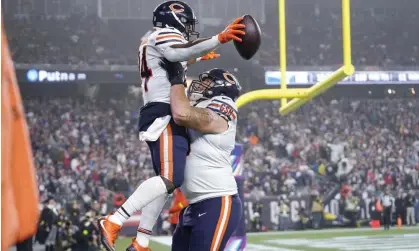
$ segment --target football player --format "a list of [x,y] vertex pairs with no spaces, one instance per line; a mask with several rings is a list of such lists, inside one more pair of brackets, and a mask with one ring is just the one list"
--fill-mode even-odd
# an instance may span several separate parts
[[188,98],[186,96],[183,84],[185,80],[184,69],[180,63],[171,63],[167,61],[161,64],[167,70],[169,79],[172,84],[171,93],[171,108],[174,120],[178,124],[188,128],[191,142],[191,150],[186,162],[184,182],[181,188],[190,203],[180,214],[179,221],[173,237],[172,251],[216,251],[223,250],[239,223],[242,213],[242,206],[232,168],[231,153],[235,145],[237,118],[237,109],[235,102],[239,95],[241,88],[236,78],[230,73],[221,69],[213,69],[200,75],[198,80],[193,80],[187,92]]
[[153,23],[154,27],[150,34],[143,38],[139,50],[139,67],[141,75],[144,104],[140,112],[139,127],[140,140],[146,141],[149,147],[156,176],[149,179],[142,183],[127,200],[114,214],[99,219],[98,223],[101,236],[101,241],[108,251],[115,251],[114,243],[123,224],[133,213],[142,210],[137,236],[127,250],[148,250],[148,245],[154,224],[170,194],[183,183],[186,158],[189,151],[189,145],[188,136],[185,128],[175,123],[171,114],[170,95],[171,85],[167,77],[166,72],[159,64],[162,59],[166,59],[171,62],[182,62],[182,67],[186,67],[186,61],[192,62],[202,59],[210,59],[216,57],[215,53],[209,53],[219,46],[232,40],[242,42],[238,35],[244,35],[244,24],[239,24],[242,18],[238,18],[220,33],[212,37],[191,40],[192,35],[197,37],[199,33],[194,30],[197,20],[191,7],[180,1],[168,1],[161,4],[153,11]]

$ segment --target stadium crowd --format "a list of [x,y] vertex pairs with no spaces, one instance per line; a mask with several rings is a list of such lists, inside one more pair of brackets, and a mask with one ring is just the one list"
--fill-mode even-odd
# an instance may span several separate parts
[[257,194],[275,195],[292,191],[296,191],[296,187],[310,187],[309,191],[318,189],[321,194],[322,189],[313,177],[320,174],[346,177],[345,183],[351,185],[354,191],[367,191],[372,194],[389,189],[393,191],[407,191],[418,188],[419,154],[419,122],[415,113],[419,103],[415,100],[349,100],[344,100],[327,102],[317,101],[307,105],[300,111],[284,117],[280,117],[277,102],[261,102],[256,105],[247,107],[241,113],[241,128],[239,140],[250,145],[245,155],[245,170],[247,170],[247,191],[253,191]]
[[[245,145],[244,163],[246,180],[245,192],[257,196],[287,194],[291,192],[309,192],[313,190],[324,192],[316,180],[316,175],[336,175],[348,174],[345,182],[358,191],[367,191],[374,194],[387,188],[393,191],[406,191],[419,188],[419,121],[415,113],[419,107],[418,100],[334,100],[330,103],[319,101],[306,105],[301,111],[281,118],[278,113],[278,102],[260,102],[241,111],[237,141]],[[128,99],[104,101],[66,99],[46,100],[26,100],[25,104],[38,173],[41,195],[56,195],[69,201],[79,198],[89,208],[93,202],[104,202],[111,192],[130,194],[132,188],[153,174],[148,149],[145,144],[139,141],[136,129],[139,100]]]
[[[15,60],[20,63],[40,63],[81,65],[90,64],[126,64],[135,65],[137,61],[136,53],[139,41],[142,35],[151,28],[152,23],[148,20],[110,20],[104,21],[94,14],[77,13],[72,12],[71,15],[50,16],[30,15],[5,15],[5,22]],[[379,5],[373,0],[367,1],[352,1],[352,51],[355,65],[366,66],[416,66],[419,55],[419,46],[414,42],[419,39],[415,28],[419,17],[416,12],[418,2],[413,0],[405,0],[410,3],[400,5],[391,1],[379,1]],[[287,5],[287,13],[293,13],[287,16],[288,66],[332,66],[341,64],[341,12],[339,1],[322,0],[320,1],[290,1]],[[261,25],[263,37],[260,55],[254,59],[264,66],[276,66],[278,63],[276,55],[278,54],[278,31],[277,18]],[[266,17],[277,17],[277,1],[266,1],[265,12]],[[214,27],[206,26],[202,32],[203,36],[214,35],[225,27]],[[230,49],[228,47],[219,49],[222,55],[228,54]],[[399,29],[399,25],[403,25],[403,29]],[[228,61],[230,57],[223,57]]]
[[74,13],[69,16],[43,16],[37,15],[10,17],[5,18],[9,41],[14,60],[20,63],[68,64],[81,66],[90,64],[109,65],[111,62],[115,64],[126,64],[129,62],[124,60],[126,56],[113,48],[118,48],[116,40],[108,33],[106,25],[95,15],[84,15],[80,13]]

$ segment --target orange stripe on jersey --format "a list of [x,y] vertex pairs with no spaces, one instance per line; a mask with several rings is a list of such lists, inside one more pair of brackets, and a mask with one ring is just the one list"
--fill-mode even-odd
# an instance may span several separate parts
[[163,131],[161,136],[160,137],[160,175],[171,181],[173,181],[173,144],[172,129],[170,125],[167,125],[166,129]]
[[165,136],[164,135],[164,131],[160,137],[160,154],[159,152],[160,156],[160,176],[161,176],[165,177],[164,168],[164,157],[165,153],[164,144],[164,140]]
[[170,125],[171,124],[168,124],[166,130],[167,128],[168,140],[168,176],[167,178],[171,181],[173,181],[173,140],[172,129]]
[[218,251],[220,246],[226,230],[228,226],[230,214],[231,214],[231,205],[232,203],[231,196],[224,196],[220,199],[222,199],[222,203],[220,215],[217,224],[211,245],[210,251]]
[[220,107],[220,104],[212,103],[207,106]]
[[183,37],[179,35],[161,35],[163,36],[158,36],[157,35],[156,40],[160,40],[168,38],[177,38],[183,40],[184,40],[184,37]]
[[226,214],[226,218],[224,227],[222,229],[220,240],[218,246],[217,245],[217,250],[218,250],[224,237],[224,235],[227,229],[229,222],[231,211],[232,201],[231,196],[226,196],[222,198],[226,200],[226,208],[227,206]]
[[220,228],[223,217],[223,214],[225,207],[224,197],[222,197],[222,202],[220,215],[218,220],[217,224],[213,237],[211,245],[210,251],[217,250],[216,244],[218,237],[218,233],[220,232]]

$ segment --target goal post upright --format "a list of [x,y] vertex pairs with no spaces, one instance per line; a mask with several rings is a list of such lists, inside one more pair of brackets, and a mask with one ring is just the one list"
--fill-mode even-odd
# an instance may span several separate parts
[[[285,5],[285,0],[278,0],[279,28],[279,56],[281,76],[281,88],[277,89],[263,89],[249,92],[242,95],[239,98],[236,102],[238,108],[257,100],[281,100],[280,114],[285,115],[299,108],[313,98],[316,97],[329,89],[345,78],[351,75],[356,71],[352,64],[351,49],[351,35],[350,12],[350,0],[341,0],[342,14],[342,30],[343,52],[343,66],[336,71],[323,81],[314,85],[309,88],[287,88],[286,67],[286,44]],[[287,99],[293,99],[288,103]]]
[[351,49],[351,35],[350,12],[350,0],[341,0],[342,4],[342,30],[343,52],[343,66],[336,71],[325,80],[310,87],[308,91],[308,97],[303,99],[295,98],[288,103],[284,106],[281,106],[280,111],[281,115],[285,115],[297,109],[310,100],[314,98],[324,92],[338,83],[338,82],[351,75],[355,72],[355,68],[352,64]]
[[[278,6],[279,20],[278,18],[279,26],[278,24],[279,32],[278,30],[279,38],[279,60],[281,76],[280,81],[281,86],[281,90],[286,90],[287,88],[287,79],[286,74],[287,66],[287,62],[286,35],[286,20],[285,16],[286,12],[285,7],[285,0],[278,0]],[[283,106],[287,104],[287,99],[288,98],[284,97],[281,100],[281,106]]]

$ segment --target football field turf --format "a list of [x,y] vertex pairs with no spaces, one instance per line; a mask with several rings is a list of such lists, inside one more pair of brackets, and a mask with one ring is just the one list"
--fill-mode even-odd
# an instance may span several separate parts
[[[389,231],[385,231],[381,229],[338,229],[320,230],[316,231],[312,230],[305,231],[283,232],[255,233],[248,234],[248,240],[247,251],[268,251],[272,250],[283,251],[375,251],[419,251],[419,227],[405,227],[401,229],[393,229]],[[157,237],[153,239],[151,247],[153,251],[170,251],[171,237]],[[117,244],[117,251],[124,251],[130,242],[130,238],[121,238]]]

